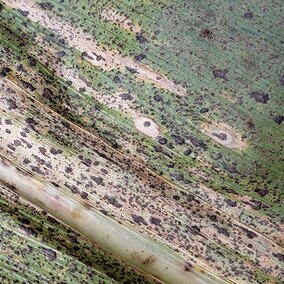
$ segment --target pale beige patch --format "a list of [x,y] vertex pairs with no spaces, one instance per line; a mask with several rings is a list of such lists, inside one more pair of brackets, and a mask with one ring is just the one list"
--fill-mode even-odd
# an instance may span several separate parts
[[16,9],[24,9],[30,12],[28,16],[27,16],[31,21],[36,22],[45,27],[52,30],[60,36],[63,37],[68,45],[78,50],[82,53],[84,53],[84,59],[90,63],[105,70],[109,70],[118,69],[125,73],[129,68],[135,70],[135,75],[139,79],[153,83],[154,85],[158,87],[179,95],[186,95],[187,91],[184,87],[180,86],[164,76],[158,74],[150,68],[144,65],[138,63],[132,59],[121,55],[117,51],[105,48],[97,43],[92,36],[73,26],[72,25],[41,9],[37,4],[30,0],[3,0],[4,3],[9,6]]
[[201,131],[208,136],[220,144],[228,148],[233,149],[238,149],[242,150],[242,149],[246,148],[246,144],[242,139],[240,134],[238,133],[228,125],[224,123],[219,123],[213,122],[211,123],[207,123],[202,125]]
[[153,138],[156,138],[160,133],[159,128],[155,122],[151,119],[146,117],[140,116],[138,116],[134,118],[134,126],[141,132]]
[[139,33],[141,32],[141,28],[137,25],[133,23],[131,19],[127,16],[126,16],[112,8],[107,8],[102,11],[101,15],[105,20],[117,25],[124,29],[132,32]]

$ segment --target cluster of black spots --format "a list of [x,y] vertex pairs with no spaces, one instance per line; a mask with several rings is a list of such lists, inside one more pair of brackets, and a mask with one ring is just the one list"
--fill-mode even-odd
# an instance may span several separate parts
[[262,202],[258,200],[252,199],[250,201],[250,206],[255,210],[259,210],[268,208],[268,206]]
[[198,147],[204,150],[207,150],[208,149],[208,145],[204,142],[193,135],[187,135],[186,137],[190,142],[193,146]]
[[6,103],[8,106],[8,110],[13,110],[17,108],[17,106],[16,102],[12,99],[8,98],[4,98],[6,102]]
[[255,91],[253,91],[249,94],[251,98],[252,98],[257,102],[266,104],[269,100],[270,98],[268,94],[263,92]]
[[220,78],[226,80],[228,80],[227,75],[229,71],[228,69],[215,69],[217,70],[213,70],[213,74],[215,78]]
[[274,254],[276,253],[273,253],[273,256],[277,258],[279,261],[284,263],[284,254],[278,253]]
[[178,135],[173,134],[172,136],[171,134],[171,136],[175,142],[175,143],[179,145],[183,145],[185,143],[185,139],[182,137]]
[[105,198],[107,199],[108,203],[116,207],[117,208],[121,208],[123,205],[119,203],[115,197],[114,196],[110,196],[106,195]]
[[23,80],[20,80],[25,89],[31,91],[32,92],[36,90],[36,88],[30,83]]
[[227,140],[227,134],[225,133],[215,133],[215,132],[212,134],[218,138],[223,141],[226,140]]
[[3,67],[0,72],[0,76],[3,77],[5,77],[13,70],[8,67]]
[[265,188],[261,189],[260,188],[256,188],[254,191],[256,192],[262,197],[266,196],[269,192],[269,190]]

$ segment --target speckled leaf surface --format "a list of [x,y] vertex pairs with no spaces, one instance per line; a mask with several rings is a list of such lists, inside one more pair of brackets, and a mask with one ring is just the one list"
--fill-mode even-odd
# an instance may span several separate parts
[[[47,1],[17,0],[1,0],[0,37],[0,78],[1,238],[1,276],[5,283],[48,283],[147,283],[153,281],[174,283],[282,283],[284,271],[283,181],[284,137],[283,3],[279,1],[147,1],[113,0],[103,1],[75,0]],[[97,227],[90,233],[85,226],[93,227],[92,218],[102,218],[121,229],[121,235],[110,236],[113,242],[129,238],[129,248],[133,238],[137,237],[145,247],[145,251],[122,251],[107,246],[108,240],[100,240]],[[44,194],[56,192],[63,198],[56,203],[42,202],[28,194],[29,190],[26,184]],[[63,216],[59,212],[70,198],[72,204],[79,204],[78,210]],[[42,210],[46,211],[68,226],[53,221]],[[91,214],[90,221],[83,219],[84,214]],[[69,235],[77,240],[75,249]]]

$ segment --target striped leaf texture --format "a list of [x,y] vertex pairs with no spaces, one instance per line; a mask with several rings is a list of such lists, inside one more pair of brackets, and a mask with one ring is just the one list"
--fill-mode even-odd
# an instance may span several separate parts
[[0,265],[0,281],[5,284],[16,283],[134,283],[205,284],[240,283],[258,284],[284,283],[284,201],[284,138],[283,1],[254,0],[250,1],[126,0],[0,0]]

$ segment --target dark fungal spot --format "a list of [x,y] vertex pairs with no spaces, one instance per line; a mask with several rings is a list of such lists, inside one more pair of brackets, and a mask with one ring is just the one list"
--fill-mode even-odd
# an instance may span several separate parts
[[42,93],[43,97],[52,102],[53,100],[54,102],[54,96],[52,91],[48,88],[44,88]]
[[277,116],[273,116],[273,120],[279,125],[283,122],[284,118],[284,116],[280,115],[275,115]]
[[277,258],[280,262],[284,262],[284,254],[278,253],[274,254],[276,253],[273,253],[273,256]]
[[280,85],[283,86],[284,86],[284,75],[283,75],[279,77],[279,81],[278,79]]
[[8,106],[8,110],[12,110],[17,108],[17,105],[15,101],[11,99],[5,98],[7,99],[5,99]]
[[116,198],[112,196],[108,196],[106,195],[105,197],[109,203],[110,204],[118,208],[121,208],[122,206],[123,205],[119,203]]
[[8,67],[4,67],[1,69],[0,76],[5,77],[13,70]]
[[199,147],[204,150],[207,150],[208,148],[207,144],[201,140],[192,135],[189,135],[185,138],[188,138],[192,145],[196,147]]
[[36,3],[43,9],[46,10],[50,10],[54,8],[54,5],[48,2],[44,2],[40,3]]
[[49,156],[46,154],[46,152],[47,150],[43,147],[42,146],[38,148],[41,154],[47,157]]
[[142,224],[147,225],[147,222],[145,221],[143,217],[135,214],[131,214],[131,216],[134,222],[138,224],[138,225]]
[[57,149],[53,147],[50,148],[50,153],[54,155],[62,154],[64,152],[60,149]]
[[11,125],[12,123],[10,119],[6,119],[4,120],[6,125]]
[[35,166],[31,166],[32,171],[33,171],[39,174],[44,175],[44,173],[39,167]]
[[165,145],[167,143],[167,139],[165,138],[159,138],[158,141],[158,143],[162,144],[160,145]]
[[29,11],[24,11],[20,9],[17,9],[17,10],[21,15],[25,17],[29,15]]
[[251,206],[254,210],[258,210],[262,209],[262,207],[263,203],[260,201],[252,199],[250,204]]
[[252,231],[249,230],[245,228],[241,227],[241,228],[246,234],[249,239],[252,239],[257,237],[257,234]]
[[181,181],[185,178],[184,177],[182,173],[172,173],[170,174],[175,180],[180,181]]
[[36,66],[36,62],[37,63],[35,59],[34,58],[29,56],[28,58],[28,62],[29,66],[33,67]]
[[23,161],[24,164],[29,164],[31,161],[29,159],[25,158]]
[[252,91],[249,95],[250,95],[250,97],[254,99],[256,102],[263,103],[267,103],[269,99],[270,99],[268,94],[263,92],[256,91]]
[[66,54],[66,52],[64,51],[58,51],[60,52],[56,52],[56,56],[57,58],[61,58],[65,56]]
[[129,72],[133,74],[138,73],[136,69],[131,67],[126,66],[126,68]]
[[215,132],[212,134],[218,138],[223,141],[226,140],[227,140],[227,134],[225,133],[215,133]]
[[188,149],[184,151],[184,155],[188,156],[189,155],[193,152],[192,151],[191,149]]
[[179,199],[180,201],[180,196],[176,195],[173,195],[173,199],[178,201]]
[[157,102],[163,102],[163,100],[162,96],[156,94],[155,96],[154,94],[154,100]]
[[152,216],[149,221],[150,221],[150,223],[157,226],[161,226],[160,221],[161,223],[161,220],[157,218]]
[[218,220],[216,215],[212,214],[211,215],[210,213],[209,218],[212,222],[217,222]]
[[269,192],[268,189],[264,189],[256,188],[254,191],[256,192],[262,197],[266,196],[268,193]]
[[57,257],[57,256],[56,252],[51,249],[47,248],[42,248],[43,253],[45,254],[49,261],[54,261]]
[[233,200],[229,199],[226,199],[224,200],[228,206],[232,207],[236,207],[237,206],[237,202]]
[[192,270],[192,266],[191,263],[187,262],[184,266],[184,271],[188,272]]
[[88,197],[88,193],[84,191],[81,192],[81,196],[83,199],[87,199]]
[[119,95],[121,98],[121,99],[126,101],[127,100],[133,100],[133,97],[128,93],[123,93]]
[[227,69],[217,69],[213,71],[213,74],[215,78],[221,78],[227,80],[227,73],[230,71]]
[[21,141],[17,139],[15,140],[14,141],[14,145],[16,146],[20,146],[21,145]]
[[72,172],[72,168],[68,166],[66,167],[65,168],[65,172],[67,173],[71,173]]
[[85,159],[81,162],[88,167],[90,167],[92,165],[92,161],[88,158]]
[[199,112],[201,113],[205,113],[209,111],[209,109],[207,108],[201,108]]
[[91,176],[90,178],[94,181],[95,181],[97,185],[100,185],[104,186],[105,185],[102,178],[101,177]]
[[200,34],[200,37],[210,39],[212,39],[213,33],[213,32],[208,29],[203,29]]
[[225,165],[224,168],[226,171],[232,174],[237,173],[238,172],[235,165]]
[[151,125],[150,121],[145,121],[143,125],[145,126],[143,127],[149,127]]
[[142,33],[137,33],[136,35],[136,39],[140,42],[138,43],[144,44],[148,42],[148,41]]
[[23,80],[20,80],[22,84],[25,88],[26,89],[32,92],[36,90],[36,88],[30,83]]
[[115,75],[117,76],[114,76],[113,80],[114,82],[119,84],[120,83],[122,82],[119,76]]
[[230,234],[227,229],[223,228],[217,228],[218,233],[225,235],[227,237],[231,236],[230,235]]
[[185,143],[185,139],[182,137],[178,135],[173,134],[172,137],[174,140],[176,144],[181,145]]
[[195,197],[191,194],[187,194],[187,198],[186,196],[187,202],[191,202],[195,200]]
[[249,19],[253,19],[253,17],[254,17],[252,12],[249,11],[244,14],[244,18]]
[[190,227],[190,232],[194,235],[199,235],[200,233],[200,228],[198,226],[194,225]]
[[139,62],[146,58],[146,55],[144,54],[140,54],[138,55],[137,55],[134,57],[136,61],[140,61]]

